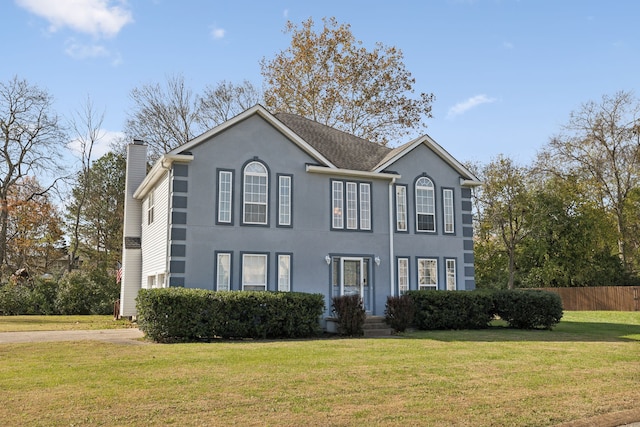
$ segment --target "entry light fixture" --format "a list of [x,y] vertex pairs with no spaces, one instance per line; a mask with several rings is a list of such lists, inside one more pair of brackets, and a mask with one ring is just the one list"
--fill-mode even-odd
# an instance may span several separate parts
[[325,256],[325,261],[327,264],[328,266],[331,262],[331,257],[328,255]]
[[376,256],[374,259],[375,264],[378,266],[379,266],[381,261],[380,257]]

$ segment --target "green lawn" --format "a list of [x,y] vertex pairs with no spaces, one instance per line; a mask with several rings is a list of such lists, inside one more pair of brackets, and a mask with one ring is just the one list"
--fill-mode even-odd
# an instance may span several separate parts
[[499,327],[481,331],[450,331],[418,332],[387,339],[338,339],[218,342],[209,344],[123,345],[93,342],[22,344],[0,345],[0,418],[4,425],[98,425],[119,426],[142,425],[214,425],[367,426],[374,425],[545,426],[640,407],[640,313],[568,312],[554,331],[522,331]]

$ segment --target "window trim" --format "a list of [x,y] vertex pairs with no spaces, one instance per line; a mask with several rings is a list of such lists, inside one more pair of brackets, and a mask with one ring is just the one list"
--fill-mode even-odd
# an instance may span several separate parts
[[[437,204],[436,195],[436,187],[434,181],[424,173],[415,179],[414,184],[414,196],[415,226],[415,233],[437,233],[437,221],[436,208]],[[419,186],[422,188],[426,188],[426,191],[430,191],[432,196],[433,200],[432,212],[420,213],[418,211],[418,192],[419,188],[418,183],[422,179],[427,179],[431,184],[431,190],[428,190],[429,186]],[[420,223],[418,215],[427,215],[433,217],[433,230],[420,230]]]
[[[233,205],[234,199],[234,186],[235,170],[229,169],[218,168],[216,171],[216,225],[234,225],[234,209]],[[221,174],[226,173],[230,174],[230,181],[229,204],[229,221],[223,221],[219,218],[221,217],[220,212],[221,180]]]
[[[287,252],[277,252],[275,257],[276,263],[276,286],[277,286],[276,290],[280,292],[292,292],[292,283],[293,283],[292,279],[293,271],[292,267],[293,261],[293,253]],[[281,257],[288,257],[288,282],[286,290],[282,290],[280,284],[280,261]]]
[[[254,226],[269,227],[269,209],[270,179],[270,172],[267,165],[256,157],[244,163],[242,170],[242,202],[241,225]],[[250,175],[260,176],[263,174],[251,173],[247,173],[246,169],[253,163],[257,163],[264,167],[265,171],[264,175],[266,179],[265,203],[250,203],[256,205],[265,205],[265,222],[252,222],[246,221],[245,214],[246,216],[246,208],[248,203],[246,200],[246,188],[247,176]]]
[[[245,270],[244,272],[245,264],[245,257],[249,256],[264,257],[265,262],[264,263],[265,268],[264,281],[264,292],[269,290],[269,252],[241,252],[240,256],[241,260],[240,271],[240,289],[245,292]],[[252,286],[258,286],[256,285],[249,285]]]
[[[404,294],[403,293],[410,290],[411,289],[410,280],[411,275],[410,266],[410,257],[402,256],[396,256],[396,273],[397,293],[398,297]],[[406,261],[406,273],[404,277],[406,280],[406,290],[403,292],[400,286],[400,279],[402,278],[401,273],[400,261]]]
[[[439,290],[439,274],[438,259],[435,257],[416,257],[416,269],[417,289],[420,290],[424,289],[428,289]],[[424,285],[420,283],[420,265],[421,261],[429,261],[435,263],[435,284],[424,284]]]
[[[278,217],[277,224],[278,227],[291,228],[293,227],[293,192],[294,186],[293,179],[293,175],[289,174],[277,174],[278,187],[277,194],[277,204],[278,208],[277,213]],[[281,221],[282,197],[282,179],[284,178],[288,179],[289,183],[288,206],[288,223],[284,223]]]
[[[451,235],[455,235],[455,192],[453,188],[448,187],[444,187],[442,190],[442,208],[443,234]],[[450,205],[451,211],[450,215],[451,219],[451,230],[447,232],[447,224],[448,226],[447,218],[448,214],[447,213],[447,197],[444,195],[449,192],[451,195],[450,199],[451,201]]]
[[232,291],[233,275],[233,267],[232,269],[233,261],[233,251],[214,251],[215,256],[214,275],[215,280],[214,284],[214,288],[216,291],[220,291],[219,275],[220,255],[228,255],[229,259],[229,265],[228,267],[229,271],[227,287],[228,287],[227,291]]
[[[457,265],[456,258],[445,258],[445,280],[446,290],[453,291],[457,290]],[[450,273],[453,272],[453,287],[451,288],[449,283]],[[451,261],[453,264],[453,270],[451,272],[450,266]]]
[[[408,191],[408,186],[405,184],[396,184],[394,193],[395,217],[395,231],[399,233],[408,233],[409,231],[408,201],[407,197]],[[402,229],[398,227],[400,210],[399,209],[400,203],[399,205],[400,200],[398,198],[398,191],[401,187],[404,191],[404,219],[405,227]]]

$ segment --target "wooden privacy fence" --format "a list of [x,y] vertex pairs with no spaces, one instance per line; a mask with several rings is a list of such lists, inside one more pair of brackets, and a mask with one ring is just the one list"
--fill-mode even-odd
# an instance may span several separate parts
[[542,290],[558,293],[562,300],[564,310],[587,310],[640,311],[640,287],[624,286],[610,286],[608,287],[584,287],[562,288],[540,288]]

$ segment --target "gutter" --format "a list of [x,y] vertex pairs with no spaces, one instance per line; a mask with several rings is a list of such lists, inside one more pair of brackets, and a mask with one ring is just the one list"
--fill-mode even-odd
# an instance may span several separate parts
[[334,175],[352,177],[358,178],[379,179],[392,180],[393,182],[402,176],[393,173],[374,172],[353,170],[349,169],[333,168],[306,164],[306,172],[330,175]]
[[389,183],[389,256],[390,286],[390,295],[395,297],[395,261],[394,238],[395,231],[394,222],[393,196],[394,186],[397,178],[393,177]]

